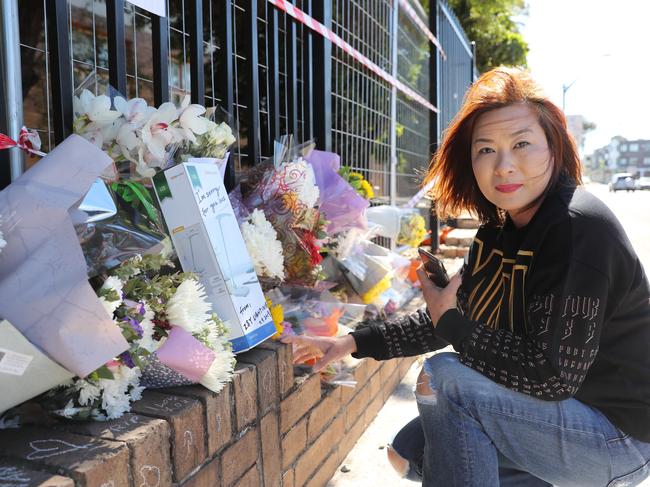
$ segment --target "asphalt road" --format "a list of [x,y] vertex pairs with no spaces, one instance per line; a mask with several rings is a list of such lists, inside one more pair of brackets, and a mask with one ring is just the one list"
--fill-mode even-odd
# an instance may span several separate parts
[[619,191],[615,192],[609,192],[607,186],[602,184],[588,184],[587,189],[603,201],[615,214],[623,226],[633,246],[643,263],[646,274],[650,273],[650,190],[630,192]]

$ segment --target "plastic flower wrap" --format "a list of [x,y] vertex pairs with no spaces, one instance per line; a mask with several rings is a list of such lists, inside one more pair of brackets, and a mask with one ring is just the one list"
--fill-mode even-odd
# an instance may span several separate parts
[[353,171],[350,167],[342,166],[338,171],[340,176],[361,196],[367,200],[373,199],[375,196],[372,186],[364,177],[361,173]]
[[338,155],[333,153],[314,150],[305,157],[313,169],[316,183],[320,190],[319,209],[325,216],[328,222],[327,231],[330,235],[355,228],[366,229],[367,223],[365,212],[369,205],[368,201],[359,195],[349,183],[339,175],[340,159]]
[[425,220],[419,213],[415,212],[400,219],[400,229],[397,238],[397,245],[406,245],[413,248],[418,247],[425,238],[427,234]]
[[200,383],[217,393],[231,378],[235,361],[227,335],[227,327],[211,310],[202,286],[190,273],[159,274],[162,268],[173,265],[160,256],[147,256],[129,260],[113,271],[97,292],[107,312],[111,315],[129,344],[129,349],[88,376],[51,390],[43,399],[45,406],[56,414],[71,418],[103,420],[116,418],[129,411],[131,402],[140,398],[141,392],[145,387],[163,387],[194,383]]
[[426,236],[425,220],[419,213],[417,209],[411,208],[404,208],[388,205],[383,205],[374,207],[368,209],[366,213],[369,225],[378,235],[396,240],[399,245],[407,245],[413,247],[417,247]]
[[241,231],[248,251],[250,255],[258,277],[283,280],[285,276],[284,273],[284,259],[282,245],[278,238],[277,232],[266,218],[263,211],[258,209],[254,209],[249,218],[241,224]]
[[210,158],[225,171],[227,149],[236,140],[227,124],[214,122],[214,110],[190,102],[190,97],[185,97],[179,106],[169,102],[157,108],[149,106],[143,98],[126,99],[120,96],[95,95],[86,89],[74,97],[74,131],[104,150],[114,160],[114,168],[103,175],[110,182],[105,189],[94,187],[85,206],[104,213],[101,218],[92,218],[77,225],[77,231],[87,262],[89,276],[95,276],[138,254],[162,252],[169,245],[157,204],[152,196],[150,178],[158,171],[190,157]]
[[256,208],[262,210],[276,232],[283,248],[285,281],[307,285],[312,285],[319,279],[321,257],[320,252],[321,242],[326,236],[325,232],[326,222],[325,217],[316,206],[320,195],[313,168],[302,156],[312,148],[306,144],[289,150],[284,145],[273,161],[268,161],[257,166],[247,175],[247,180],[241,183],[240,190],[234,190],[236,195],[241,194],[241,202],[232,202],[234,207],[241,204],[251,212]]
[[144,99],[138,98],[127,100],[119,95],[112,99],[105,95],[96,95],[84,89],[79,96],[74,97],[74,131],[104,150],[112,157],[116,164],[120,179],[136,179],[151,178],[156,172],[174,164],[174,157],[179,158],[184,154],[196,157],[224,157],[227,149],[235,140],[231,130],[225,123],[218,124],[211,120],[213,111],[206,114],[206,108],[198,104],[191,104],[189,96],[185,97],[179,107],[169,101],[156,108],[148,105]]
[[0,252],[1,254],[2,250],[7,244],[6,240],[4,240],[4,235],[2,229],[2,216],[0,213]]

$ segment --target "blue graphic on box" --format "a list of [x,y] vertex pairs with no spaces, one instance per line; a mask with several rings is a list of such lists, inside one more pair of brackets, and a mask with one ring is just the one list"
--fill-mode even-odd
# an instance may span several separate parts
[[270,321],[248,334],[244,336],[233,339],[231,342],[233,346],[233,352],[236,353],[242,352],[250,349],[257,345],[274,334],[276,330],[273,321]]

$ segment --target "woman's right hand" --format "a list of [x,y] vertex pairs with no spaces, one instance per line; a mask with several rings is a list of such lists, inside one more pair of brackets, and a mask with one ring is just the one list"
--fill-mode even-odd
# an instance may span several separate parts
[[303,363],[312,359],[318,359],[313,368],[314,372],[318,372],[324,368],[330,363],[356,351],[356,342],[351,334],[339,337],[315,337],[303,335],[293,336],[288,336],[281,339],[282,343],[291,343],[293,346],[293,363]]

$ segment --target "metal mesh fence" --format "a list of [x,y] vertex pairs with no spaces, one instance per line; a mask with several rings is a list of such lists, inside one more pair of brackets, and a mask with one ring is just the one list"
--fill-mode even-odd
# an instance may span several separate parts
[[[391,87],[364,68],[341,50],[335,49],[332,53],[332,119],[333,151],[340,155],[342,164],[362,173],[374,188],[377,199],[388,201],[390,194],[390,170]],[[392,2],[385,0],[362,1],[352,0],[334,0],[332,11],[332,30],[352,46],[381,68],[390,73],[392,69],[391,44]]]
[[[340,155],[342,163],[362,173],[375,189],[374,205],[391,201],[404,204],[416,191],[429,161],[432,142],[431,111],[401,93],[333,45],[330,59],[317,59],[312,51],[315,42],[327,42],[264,0],[202,0],[198,15],[202,15],[202,50],[195,61],[191,59],[193,8],[198,0],[167,0],[169,17],[166,31],[169,100],[177,103],[191,92],[193,67],[198,63],[204,89],[202,101],[206,106],[224,106],[230,92],[232,96],[228,114],[220,114],[239,134],[232,154],[237,175],[272,154],[274,139],[288,133],[299,143],[314,136],[316,95],[331,98],[331,127],[325,124],[325,133],[331,129],[332,150]],[[460,106],[462,96],[471,79],[473,66],[471,47],[445,2],[434,1],[438,20],[438,36],[448,58],[438,63],[439,88],[430,77],[431,42],[396,0],[331,0],[331,29],[371,61],[428,100],[435,99],[433,90],[439,90],[440,128],[445,128]],[[24,124],[40,131],[46,152],[53,147],[52,91],[48,83],[47,0],[20,0],[20,19]],[[67,0],[73,91],[83,85],[96,93],[106,92],[109,86],[109,26],[106,0]],[[124,35],[127,97],[141,97],[154,105],[156,83],[154,30],[158,18],[124,1]],[[295,0],[292,4],[309,14],[330,9],[312,0]],[[321,91],[314,96],[315,78],[324,75],[331,78],[331,91]],[[415,0],[408,0],[422,22],[429,24],[429,13]],[[232,62],[232,77],[224,78],[222,73]],[[391,154],[395,154],[396,171],[391,175]],[[223,19],[227,16],[233,21],[225,32]],[[396,106],[394,115],[391,110],[393,98]],[[397,8],[397,22],[392,21]]]

